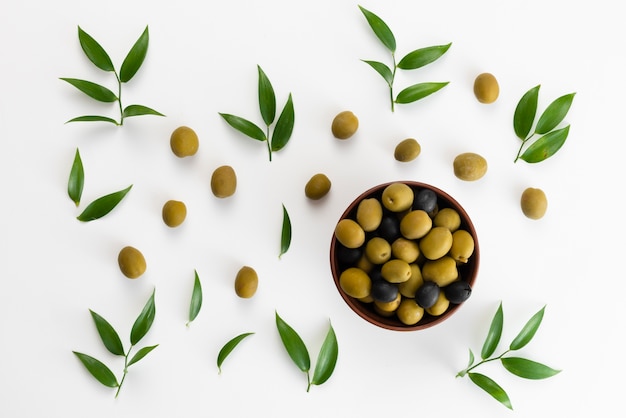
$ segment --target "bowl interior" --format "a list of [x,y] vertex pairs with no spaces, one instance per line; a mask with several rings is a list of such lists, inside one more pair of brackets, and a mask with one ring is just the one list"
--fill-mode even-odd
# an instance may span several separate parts
[[[365,303],[351,297],[344,292],[339,283],[339,277],[342,271],[349,266],[342,265],[337,256],[337,246],[340,245],[334,235],[331,240],[330,255],[331,272],[336,286],[340,294],[348,306],[358,315],[367,321],[382,328],[399,331],[413,331],[428,328],[440,323],[451,316],[462,304],[452,304],[442,315],[434,316],[425,313],[423,318],[416,325],[407,325],[401,322],[395,315],[388,317],[378,314],[374,309],[371,303]],[[438,198],[438,209],[449,207],[454,209],[459,213],[461,220],[460,228],[469,232],[474,239],[474,252],[467,263],[458,267],[460,279],[467,281],[473,289],[479,265],[480,255],[478,241],[475,229],[469,216],[460,204],[445,192],[431,185],[413,181],[399,181],[408,185],[416,192],[422,189],[429,189],[436,193]],[[363,193],[354,200],[343,213],[338,221],[345,218],[355,219],[357,208],[360,202],[367,198],[381,198],[383,190],[389,185],[396,182],[390,182],[373,187]]]

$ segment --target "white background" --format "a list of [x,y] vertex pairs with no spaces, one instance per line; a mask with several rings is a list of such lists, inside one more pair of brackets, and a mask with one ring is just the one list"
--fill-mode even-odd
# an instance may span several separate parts
[[[373,34],[354,1],[297,2],[283,0],[211,2],[191,1],[6,1],[0,14],[1,78],[0,114],[2,203],[0,213],[0,417],[28,417],[247,416],[389,416],[399,414],[426,416],[616,416],[623,393],[623,357],[624,233],[623,199],[625,28],[617,1],[371,1],[361,4],[384,19],[395,33],[399,58],[414,49],[453,42],[450,49],[437,63],[396,77],[397,89],[422,81],[451,81],[436,95],[390,112],[385,81],[360,59],[389,62],[389,55]],[[482,258],[473,296],[450,320],[423,332],[401,333],[376,328],[356,316],[341,299],[331,279],[328,252],[334,226],[346,206],[363,191],[382,182],[407,179],[430,183],[454,196],[471,215],[478,233]],[[502,300],[505,318],[501,352],[533,313],[547,305],[544,321],[533,341],[518,354],[564,371],[548,380],[527,381],[506,373],[496,362],[481,369],[507,390],[515,409],[512,413],[457,373],[466,365],[469,348],[478,354],[493,314]],[[165,118],[146,116],[128,119],[122,128],[102,123],[64,124],[69,118],[93,112],[115,117],[117,108],[90,100],[58,77],[84,78],[115,88],[114,77],[97,69],[85,57],[76,38],[78,24],[102,44],[117,67],[147,24],[151,38],[147,58],[135,78],[124,87],[124,104],[139,103],[164,112]],[[512,161],[520,144],[512,129],[513,109],[524,92],[539,83],[539,110],[560,95],[577,92],[566,122],[572,125],[568,141],[554,157],[535,165]],[[127,346],[130,327],[155,288],[157,319],[142,344],[160,346],[131,368],[119,397],[88,375],[71,350],[83,351],[105,362],[120,376],[122,361],[105,351],[87,309],[100,313],[116,328]],[[273,82],[280,110],[291,91],[297,120],[291,142],[269,162],[265,146],[233,131],[217,113],[233,113],[261,123],[256,94],[258,64]],[[288,358],[275,329],[275,310],[301,334],[314,360],[331,321],[339,342],[339,362],[329,381],[306,392],[306,378]],[[88,224],[74,219],[90,200],[132,184],[134,188],[109,216]],[[452,159],[466,150],[486,157],[490,169],[482,180],[468,184],[453,177]],[[115,257],[124,245],[139,247],[148,261],[147,273],[134,282],[121,276]],[[194,128],[200,137],[200,150],[193,158],[177,159],[169,148],[169,134],[181,124]],[[211,171],[225,163],[236,169],[239,183],[235,196],[220,201],[210,193]],[[523,216],[518,201],[525,187],[540,187],[550,199],[547,215],[538,222]],[[76,148],[80,149],[85,169],[83,204],[77,209],[67,195],[67,179]],[[479,104],[472,92],[473,79],[481,72],[491,72],[500,80],[501,96],[491,105]],[[261,284],[253,300],[238,299],[233,290],[234,275],[243,264],[256,268]],[[342,110],[352,110],[360,119],[358,134],[344,142],[330,134],[331,119]],[[186,202],[189,217],[179,229],[168,229],[160,219],[161,206],[169,198]],[[327,173],[333,188],[323,201],[311,202],[304,195],[304,184],[317,172]],[[407,136],[418,139],[423,151],[416,161],[402,164],[393,159],[394,146]],[[204,306],[195,322],[185,328],[195,269],[204,287]],[[224,343],[241,332],[256,332],[233,351],[218,376],[215,357]],[[278,260],[283,203],[294,225],[290,251]]]

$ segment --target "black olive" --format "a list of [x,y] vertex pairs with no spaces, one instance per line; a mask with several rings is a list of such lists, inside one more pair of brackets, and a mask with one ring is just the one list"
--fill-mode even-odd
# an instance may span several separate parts
[[415,196],[414,201],[412,207],[413,210],[423,210],[430,214],[434,212],[436,208],[437,204],[437,196],[433,190],[427,189],[421,189]]
[[358,262],[362,255],[362,248],[348,248],[337,242],[336,245],[336,250],[337,258],[339,262],[345,265],[353,265]]
[[382,218],[381,223],[376,231],[376,235],[383,238],[391,243],[401,236],[400,229],[400,223],[395,215],[387,215]]
[[459,304],[465,301],[470,297],[472,290],[470,285],[464,280],[460,280],[450,284],[444,288],[444,292],[446,297],[450,302],[455,304]]
[[385,303],[394,301],[397,297],[399,292],[398,286],[383,279],[378,280],[372,280],[371,295],[374,300]]
[[435,282],[429,281],[425,281],[418,289],[415,295],[415,299],[418,305],[419,305],[425,309],[432,307],[437,301],[439,296],[440,290],[439,286]]

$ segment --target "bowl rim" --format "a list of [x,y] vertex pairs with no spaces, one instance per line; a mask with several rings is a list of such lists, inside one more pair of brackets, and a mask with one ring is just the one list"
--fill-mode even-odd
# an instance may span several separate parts
[[[430,316],[426,322],[421,321],[414,325],[406,325],[395,319],[395,315],[390,318],[382,316],[367,308],[366,304],[347,295],[341,288],[339,281],[340,271],[339,264],[335,256],[337,240],[333,228],[330,250],[331,275],[339,293],[344,301],[354,313],[366,321],[383,329],[407,332],[428,329],[443,322],[452,316],[465,302],[458,304],[452,304],[442,315],[434,317]],[[412,180],[397,180],[379,184],[368,189],[353,199],[341,215],[337,222],[349,216],[351,212],[355,211],[359,202],[368,197],[374,195],[393,183],[403,183],[409,185],[412,189],[418,188],[429,189],[433,191],[448,204],[442,207],[453,207],[459,212],[462,227],[470,233],[474,240],[474,252],[471,258],[471,265],[473,273],[466,279],[473,290],[480,264],[480,250],[477,233],[471,218],[463,206],[449,194],[441,189],[430,184]]]

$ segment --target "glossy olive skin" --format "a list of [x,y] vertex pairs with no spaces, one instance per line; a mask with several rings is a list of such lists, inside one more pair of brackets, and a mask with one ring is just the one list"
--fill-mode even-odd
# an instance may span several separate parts
[[450,302],[445,295],[445,292],[440,292],[436,302],[430,307],[425,309],[427,313],[433,316],[439,316],[446,312],[450,304]]
[[399,183],[393,183],[389,185],[383,190],[381,200],[382,205],[391,212],[401,212],[410,208],[413,203],[414,197],[414,192],[407,184],[397,182]]
[[165,224],[170,227],[173,228],[180,226],[186,218],[187,212],[186,206],[183,202],[174,200],[168,200],[164,205],[162,209],[162,218]]
[[357,207],[356,218],[357,223],[367,232],[375,231],[381,224],[383,217],[383,209],[379,200],[375,198],[368,198],[361,201]]
[[423,318],[424,314],[424,308],[420,306],[414,299],[410,299],[404,298],[400,303],[400,304],[396,310],[396,314],[398,318],[403,324],[408,325],[415,325]]
[[340,286],[345,293],[350,296],[356,298],[364,298],[370,295],[371,292],[372,282],[368,274],[364,271],[355,267],[351,267],[342,272],[339,279]]
[[427,260],[422,267],[422,274],[425,281],[431,281],[442,287],[446,286],[454,281],[458,278],[459,274],[456,261],[451,257],[446,255],[435,260]]
[[418,239],[422,238],[428,234],[432,228],[433,221],[428,214],[422,210],[411,210],[400,220],[400,231],[403,237],[410,239]]
[[351,137],[355,134],[358,129],[359,123],[358,119],[353,112],[349,111],[343,111],[336,115],[332,122],[331,131],[335,138],[343,140],[347,139]]
[[482,73],[477,76],[474,82],[473,89],[475,96],[480,103],[490,104],[496,101],[499,95],[499,85],[497,80],[493,74],[489,73]]
[[448,228],[451,232],[455,232],[459,228],[461,224],[461,219],[459,213],[455,209],[449,208],[443,208],[438,211],[433,220],[433,226],[442,226]]
[[381,270],[382,275],[384,279],[392,283],[401,283],[407,281],[410,277],[412,272],[409,263],[402,260],[396,259],[391,259],[382,265]]
[[467,282],[463,280],[459,280],[452,283],[445,287],[444,290],[446,298],[453,304],[459,304],[467,300],[471,296],[472,290],[471,286]]
[[477,153],[467,152],[458,155],[453,162],[454,175],[461,180],[466,181],[475,181],[481,179],[486,174],[488,167],[486,159]]
[[363,245],[365,241],[365,233],[360,225],[356,221],[346,218],[339,221],[335,229],[335,235],[338,241],[347,248],[357,248]]
[[546,213],[548,204],[546,195],[544,191],[538,188],[526,188],[522,194],[520,202],[522,211],[527,218],[535,220],[541,219]]
[[361,257],[363,253],[362,248],[350,248],[346,247],[340,243],[336,243],[336,249],[337,257],[338,261],[344,265],[353,265],[357,263]]
[[211,189],[214,195],[219,198],[226,198],[232,196],[236,192],[237,184],[237,177],[233,168],[227,165],[223,165],[214,170],[211,179]]
[[392,254],[391,245],[384,239],[380,237],[372,237],[365,245],[365,253],[369,261],[374,264],[382,264],[389,260]]
[[259,281],[257,272],[251,267],[247,266],[243,266],[238,272],[235,279],[235,291],[237,295],[241,298],[250,298],[254,296],[257,290]]
[[394,216],[383,216],[380,224],[376,231],[377,236],[381,236],[389,242],[393,242],[394,241],[401,236],[400,227],[400,221]]
[[453,239],[450,230],[445,227],[433,227],[419,242],[419,247],[421,252],[428,260],[435,260],[440,258],[447,254],[451,247]]
[[407,138],[396,145],[394,152],[394,157],[397,161],[404,162],[408,162],[412,161],[418,157],[421,152],[421,147],[417,140],[413,138]]
[[437,196],[435,192],[429,189],[422,189],[416,193],[412,207],[413,210],[422,210],[430,215],[434,213],[437,207]]
[[396,297],[396,298],[391,301],[387,302],[377,301],[379,300],[374,299],[374,304],[380,311],[387,312],[395,312],[399,305],[400,305],[402,298],[402,296],[398,293]]
[[415,300],[418,305],[425,309],[432,307],[436,302],[439,296],[440,292],[440,287],[436,283],[429,281],[425,281],[417,290],[415,296]]
[[399,293],[398,286],[383,279],[377,280],[372,280],[371,293],[372,298],[376,301],[386,303],[392,302],[396,300]]
[[170,146],[172,151],[177,157],[182,158],[195,155],[199,147],[199,141],[196,132],[192,129],[186,126],[182,126],[175,129],[170,136]]
[[305,196],[312,200],[317,200],[321,199],[327,195],[331,188],[331,182],[325,174],[321,173],[317,173],[311,177],[305,186]]
[[137,249],[131,246],[126,246],[119,251],[118,258],[118,264],[121,271],[127,278],[135,279],[143,275],[146,270],[146,261],[142,253]]
[[416,261],[420,254],[418,245],[416,241],[407,239],[402,236],[391,243],[391,247],[392,257],[405,261],[410,264]]
[[410,264],[411,270],[411,277],[406,281],[398,284],[399,292],[404,296],[408,298],[414,298],[417,290],[421,287],[424,282],[420,267],[417,263]]
[[461,263],[467,263],[474,252],[475,247],[475,243],[473,238],[470,233],[465,230],[459,229],[452,234],[452,239],[453,239],[449,254],[456,262]]

